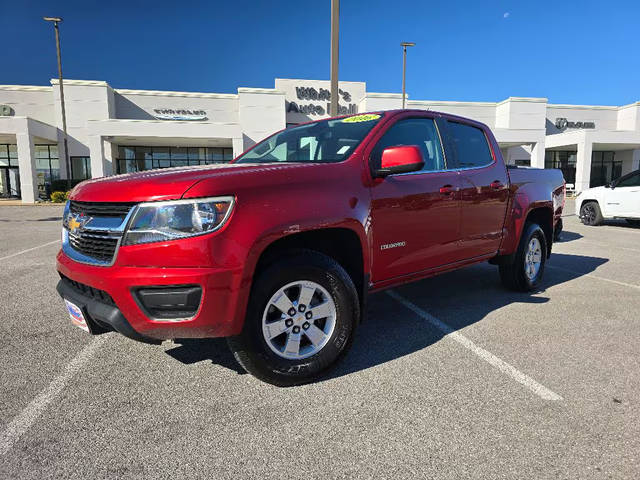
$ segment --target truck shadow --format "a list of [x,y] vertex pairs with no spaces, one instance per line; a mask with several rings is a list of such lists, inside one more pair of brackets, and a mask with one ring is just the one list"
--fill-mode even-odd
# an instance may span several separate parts
[[[490,313],[513,303],[544,304],[550,299],[539,295],[547,289],[590,273],[609,260],[604,258],[554,253],[550,259],[541,291],[532,293],[519,293],[506,290],[500,283],[497,267],[486,264],[477,265],[393,289],[405,299],[444,322],[452,329],[459,330],[482,320]],[[353,346],[349,353],[329,375],[317,381],[321,382],[378,366],[429,347],[443,338],[443,333],[382,291],[370,296],[366,317],[357,330]],[[223,339],[175,339],[176,347],[165,352],[185,365],[205,361],[227,368],[241,374],[246,373],[236,362]],[[536,321],[533,316],[526,321]]]
[[[501,284],[497,268],[488,264],[481,264],[393,289],[403,298],[447,324],[452,330],[459,330],[482,320],[490,313],[513,303],[542,304],[549,302],[549,298],[539,295],[549,288],[569,281],[591,272],[609,260],[604,258],[563,254],[553,254],[547,265],[543,284],[538,292],[522,293],[508,291]],[[359,327],[352,349],[345,358],[327,378],[335,378],[381,365],[431,346],[443,338],[444,333],[386,294],[382,292],[370,296],[367,317]],[[532,316],[523,320],[535,322],[536,318]]]
[[557,240],[553,242],[556,243],[565,243],[570,242],[584,237],[580,234],[575,232],[567,231],[562,231],[560,234],[560,238]]
[[184,364],[188,365],[204,361],[209,361],[213,364],[221,366],[234,371],[239,374],[246,374],[246,371],[238,364],[230,351],[224,338],[210,338],[208,339],[175,339],[174,342],[177,346],[166,351],[165,353]]

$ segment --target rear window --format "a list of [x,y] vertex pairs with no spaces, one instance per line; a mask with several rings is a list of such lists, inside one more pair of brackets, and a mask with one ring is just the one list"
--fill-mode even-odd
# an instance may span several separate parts
[[486,166],[493,162],[493,158],[483,130],[472,126],[456,122],[449,121],[448,124],[450,136],[453,140],[456,147],[459,168],[470,168]]

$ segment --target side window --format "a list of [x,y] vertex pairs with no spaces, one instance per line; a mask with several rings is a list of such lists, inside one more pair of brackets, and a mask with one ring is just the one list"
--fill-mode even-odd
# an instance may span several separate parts
[[375,169],[380,167],[382,153],[385,148],[403,145],[415,145],[419,147],[425,161],[425,165],[422,171],[430,171],[443,170],[446,168],[442,149],[437,131],[433,120],[426,118],[412,118],[399,121],[393,125],[391,127],[378,142],[372,152],[372,167]]
[[448,121],[449,133],[456,147],[459,168],[469,168],[486,166],[493,162],[493,158],[485,134],[481,129],[468,125],[456,122]]
[[633,187],[640,186],[640,173],[636,173],[636,174],[630,176],[622,180],[615,185],[617,187]]

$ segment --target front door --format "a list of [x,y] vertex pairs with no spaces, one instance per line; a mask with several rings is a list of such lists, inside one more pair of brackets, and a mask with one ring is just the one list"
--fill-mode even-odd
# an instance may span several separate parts
[[461,213],[460,236],[460,253],[466,259],[496,253],[500,246],[509,195],[508,190],[509,183],[506,168],[502,162],[497,161],[489,144],[489,138],[480,125],[455,121],[447,121],[448,135],[455,147],[457,164],[460,169],[460,205]]
[[372,188],[371,229],[373,238],[372,267],[372,279],[374,283],[440,266],[457,260],[457,246],[460,209],[458,200],[459,174],[453,169],[448,169],[438,130],[433,118],[412,116],[400,119],[387,130],[374,147],[370,155],[370,161],[373,168],[380,165],[382,151],[388,147],[403,145],[415,145],[419,147],[426,162],[422,171],[392,175],[376,180]]
[[640,218],[640,171],[638,171],[620,178],[615,184],[614,188],[607,189],[605,193],[605,214],[608,216],[615,216],[633,218]]
[[0,169],[0,197],[5,198],[20,198],[20,192],[19,171],[18,167],[10,167],[2,166]]

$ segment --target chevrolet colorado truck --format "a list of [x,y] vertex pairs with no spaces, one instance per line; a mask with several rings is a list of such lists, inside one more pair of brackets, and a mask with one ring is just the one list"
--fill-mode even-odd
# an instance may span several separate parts
[[447,114],[418,110],[397,110],[332,118],[289,128],[272,135],[227,164],[147,171],[85,181],[74,188],[64,211],[61,250],[57,256],[58,291],[65,302],[72,322],[94,335],[114,330],[135,340],[152,343],[179,338],[228,337],[228,344],[242,367],[265,382],[285,386],[311,381],[331,367],[348,349],[364,316],[367,294],[484,261],[497,265],[505,286],[520,291],[533,290],[540,284],[564,203],[564,182],[561,171],[506,167],[491,129],[481,123]]

